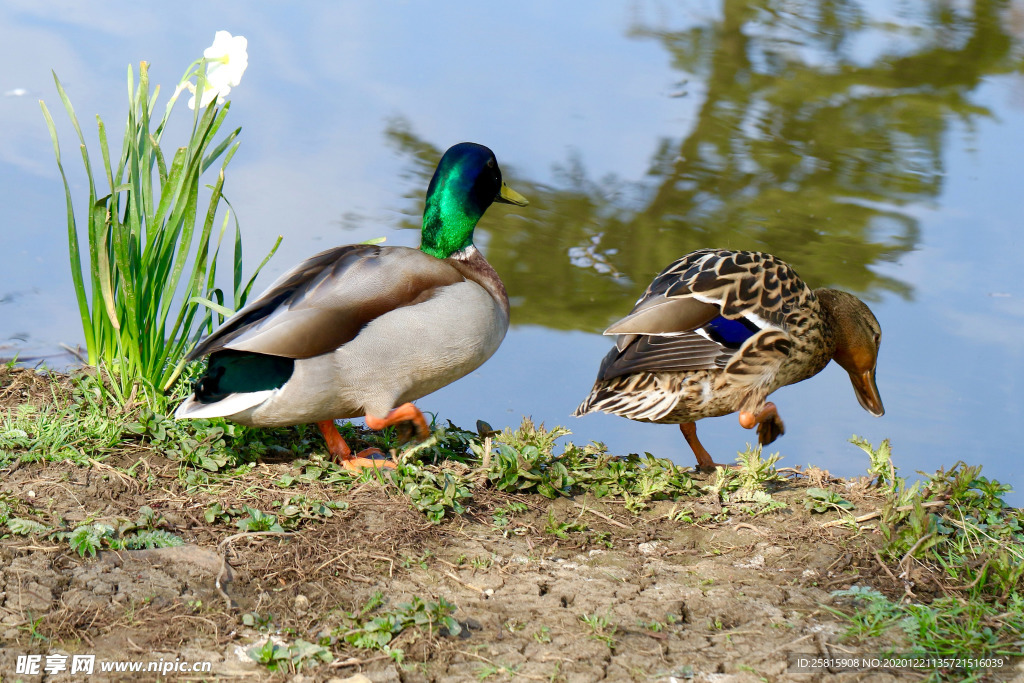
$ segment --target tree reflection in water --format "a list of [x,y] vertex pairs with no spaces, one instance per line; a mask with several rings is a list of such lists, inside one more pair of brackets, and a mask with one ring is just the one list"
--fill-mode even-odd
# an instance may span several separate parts
[[[655,40],[669,52],[677,80],[704,97],[693,121],[686,121],[680,138],[652,139],[650,166],[644,178],[592,180],[579,160],[571,159],[559,170],[555,188],[507,172],[507,181],[531,200],[525,214],[491,214],[481,227],[487,257],[502,276],[514,304],[513,323],[598,332],[629,309],[651,278],[673,259],[698,247],[769,250],[791,263],[810,286],[833,286],[859,293],[869,300],[883,290],[911,298],[911,285],[876,272],[871,266],[912,251],[920,238],[918,221],[906,207],[936,200],[943,180],[943,148],[950,123],[991,116],[970,98],[985,77],[1016,70],[1012,39],[1002,22],[1007,2],[980,0],[965,8],[923,1],[907,25],[877,24],[860,3],[844,0],[824,2],[723,0],[719,17],[679,32],[644,20],[642,3],[627,33],[638,40]],[[424,187],[442,150],[418,137],[404,120],[393,121],[386,132],[393,144],[410,157],[418,188]],[[420,229],[411,217],[405,227]]]

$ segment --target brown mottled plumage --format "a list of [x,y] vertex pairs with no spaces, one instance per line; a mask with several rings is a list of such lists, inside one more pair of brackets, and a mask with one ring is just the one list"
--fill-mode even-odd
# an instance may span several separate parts
[[739,411],[740,424],[748,429],[757,425],[760,444],[769,444],[785,431],[774,405],[765,398],[779,387],[805,380],[821,371],[832,358],[848,371],[861,405],[875,416],[884,412],[874,379],[880,332],[879,324],[865,304],[848,293],[829,289],[810,290],[788,264],[767,253],[706,249],[690,253],[671,264],[654,279],[629,315],[609,327],[604,334],[617,335],[616,345],[603,360],[593,390],[573,414],[578,417],[597,410],[640,421],[678,424],[696,456],[701,470],[717,466],[697,439],[694,421]]

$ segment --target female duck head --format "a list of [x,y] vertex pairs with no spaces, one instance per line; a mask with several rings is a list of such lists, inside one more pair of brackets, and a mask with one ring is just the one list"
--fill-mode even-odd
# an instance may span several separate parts
[[460,143],[448,149],[440,161],[428,186],[423,221],[421,250],[438,258],[446,258],[472,245],[474,228],[486,209],[495,201],[523,206],[528,203],[526,199],[503,183],[501,172],[494,155],[487,147],[473,143]]
[[826,289],[816,289],[815,293],[825,312],[831,320],[835,338],[835,348],[833,359],[848,373],[861,406],[875,416],[884,415],[884,408],[876,384],[876,368],[881,336],[880,324],[865,303],[852,295],[838,290]]

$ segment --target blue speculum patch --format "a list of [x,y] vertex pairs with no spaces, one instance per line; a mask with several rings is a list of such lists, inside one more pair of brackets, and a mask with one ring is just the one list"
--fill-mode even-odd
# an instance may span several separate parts
[[729,348],[738,348],[749,338],[760,330],[755,324],[744,318],[734,320],[719,316],[705,324],[704,329],[713,340]]

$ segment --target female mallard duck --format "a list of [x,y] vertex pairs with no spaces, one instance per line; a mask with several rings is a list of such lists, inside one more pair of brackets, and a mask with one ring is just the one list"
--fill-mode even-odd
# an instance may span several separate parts
[[863,302],[848,293],[824,288],[811,291],[788,264],[767,253],[706,249],[690,253],[671,264],[654,279],[631,313],[608,328],[604,334],[617,336],[616,346],[604,357],[592,392],[575,411],[575,417],[597,410],[645,422],[677,424],[697,458],[699,469],[708,470],[717,466],[697,438],[695,420],[739,411],[739,423],[748,430],[756,425],[760,444],[767,445],[785,432],[775,405],[765,398],[778,388],[807,379],[822,370],[832,358],[848,373],[861,406],[877,417],[885,413],[874,378],[881,333],[877,320]]
[[509,301],[499,276],[472,244],[475,225],[493,201],[525,206],[527,200],[504,184],[494,154],[485,146],[461,142],[443,155],[427,189],[420,248],[349,245],[326,250],[297,265],[195,347],[188,359],[209,356],[209,365],[189,398],[175,411],[176,418],[224,417],[249,426],[272,427],[316,422],[333,457],[349,470],[383,464],[368,457],[378,449],[368,449],[354,456],[335,426],[334,419],[362,417],[372,430],[411,420],[420,439],[429,433],[423,414],[410,402],[453,382],[483,364],[499,346],[509,325]]

